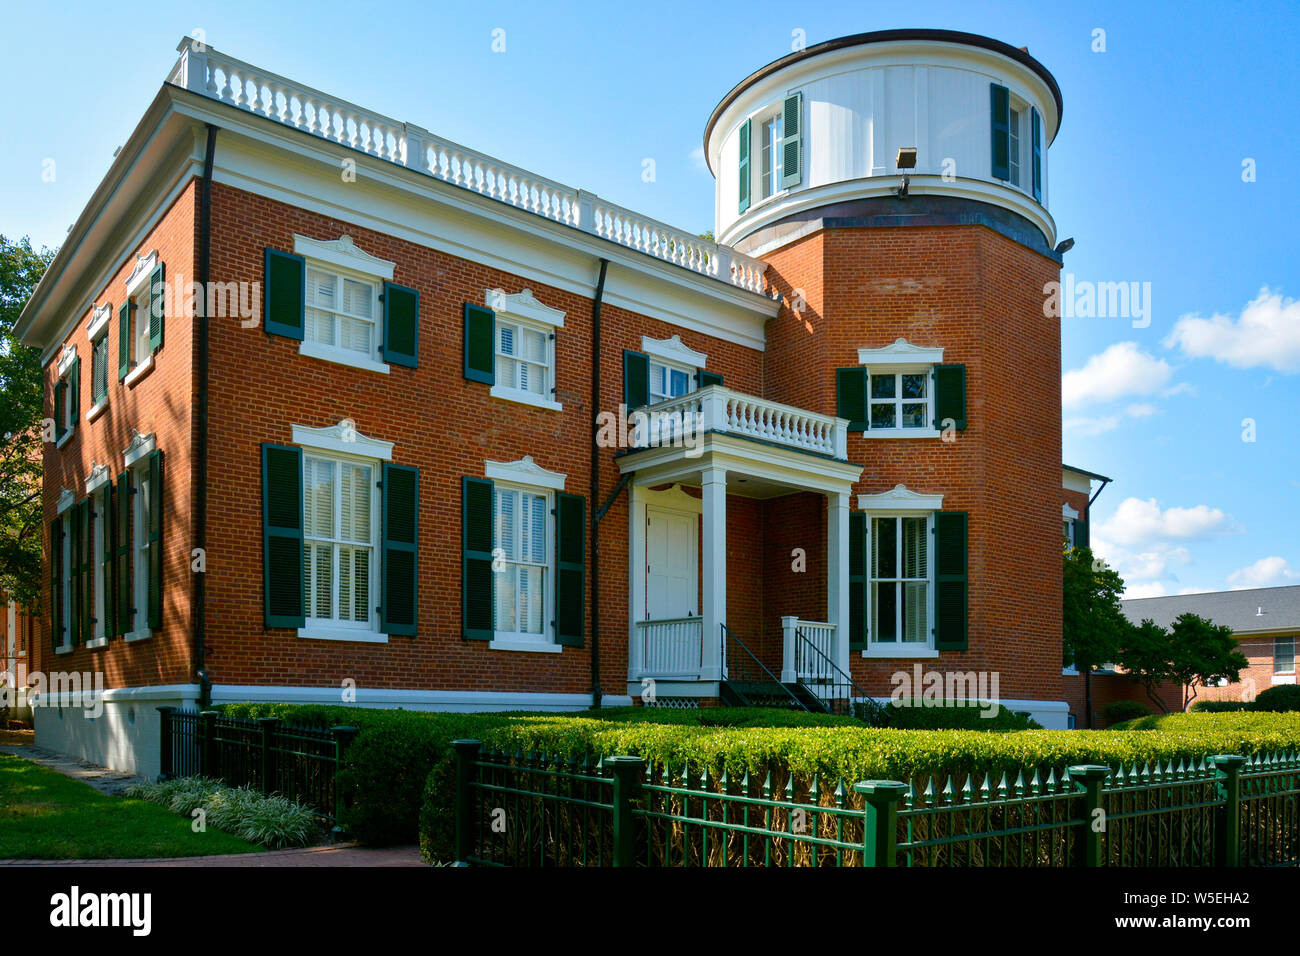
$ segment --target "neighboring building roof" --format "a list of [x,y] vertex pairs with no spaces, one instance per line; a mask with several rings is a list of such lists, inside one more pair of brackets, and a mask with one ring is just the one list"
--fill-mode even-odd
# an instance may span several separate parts
[[1143,619],[1150,619],[1162,627],[1168,627],[1181,613],[1190,612],[1211,620],[1216,624],[1229,626],[1238,633],[1300,629],[1300,585],[1214,592],[1125,600],[1121,602],[1123,613],[1132,622],[1139,625]]

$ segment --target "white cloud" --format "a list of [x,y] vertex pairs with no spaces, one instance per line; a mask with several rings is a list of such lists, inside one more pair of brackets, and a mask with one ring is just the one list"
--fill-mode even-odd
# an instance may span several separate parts
[[1198,387],[1191,383],[1187,382],[1181,382],[1164,390],[1160,395],[1167,398],[1183,394],[1195,396],[1199,393]]
[[1143,396],[1158,393],[1168,384],[1173,372],[1168,363],[1140,350],[1136,342],[1121,342],[1109,346],[1102,352],[1089,358],[1082,368],[1068,371],[1062,376],[1062,401],[1066,407],[1078,407],[1090,402],[1103,402],[1130,396]]
[[1105,539],[1135,551],[1148,550],[1155,544],[1172,540],[1187,540],[1234,532],[1240,530],[1222,510],[1204,505],[1197,505],[1190,508],[1172,507],[1162,510],[1155,498],[1145,500],[1131,497],[1124,500],[1112,515],[1098,527],[1098,533]]
[[1233,572],[1226,576],[1227,583],[1234,589],[1240,589],[1277,586],[1300,582],[1300,571],[1293,570],[1286,559],[1279,556],[1271,556],[1260,559],[1251,565]]
[[1300,372],[1300,300],[1283,298],[1266,286],[1242,311],[1238,318],[1217,314],[1208,319],[1193,315],[1183,316],[1163,342],[1167,348],[1179,347],[1188,357],[1208,357],[1236,368],[1268,367],[1284,373]]
[[703,148],[702,146],[696,146],[689,154],[689,158],[694,168],[707,171],[708,168]]
[[1159,413],[1160,409],[1148,403],[1136,403],[1128,406],[1125,413],[1130,417],[1135,418],[1148,417]]
[[1088,436],[1098,435],[1115,429],[1120,423],[1120,417],[1112,415],[1098,418],[1082,417],[1076,417],[1063,420],[1063,431]]
[[1144,598],[1166,596],[1167,590],[1163,583],[1157,581],[1137,585],[1127,586],[1122,596],[1125,599]]

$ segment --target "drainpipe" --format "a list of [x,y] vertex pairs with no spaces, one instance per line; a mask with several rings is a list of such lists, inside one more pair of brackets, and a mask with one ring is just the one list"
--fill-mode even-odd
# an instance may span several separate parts
[[590,506],[592,513],[590,528],[591,582],[591,663],[592,709],[600,709],[602,695],[600,678],[599,607],[599,546],[598,523],[600,515],[596,510],[599,500],[599,447],[597,441],[598,431],[596,419],[601,407],[601,312],[607,269],[610,260],[601,257],[599,275],[592,307],[593,334],[592,391],[591,395],[592,439],[590,462]]
[[201,710],[209,708],[211,701],[211,684],[206,665],[206,616],[205,612],[207,495],[209,375],[209,301],[211,218],[211,186],[218,127],[207,123],[207,140],[202,179],[200,184],[198,283],[203,295],[198,314],[196,429],[194,439],[193,481],[195,486],[194,501],[193,547],[203,549],[205,563],[203,572],[193,573],[193,655],[199,686],[199,706]]

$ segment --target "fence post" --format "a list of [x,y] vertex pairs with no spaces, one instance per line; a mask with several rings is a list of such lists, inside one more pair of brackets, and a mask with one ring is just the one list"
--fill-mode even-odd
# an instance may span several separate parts
[[854,784],[855,791],[864,795],[865,803],[864,810],[863,863],[865,867],[896,867],[897,845],[897,822],[898,804],[904,799],[909,786],[903,782],[887,780],[868,780]]
[[613,772],[613,867],[635,867],[636,855],[636,819],[633,812],[635,803],[639,798],[645,770],[645,758],[634,756],[615,756],[606,758],[605,763],[611,767]]
[[338,782],[338,775],[341,770],[344,756],[359,733],[358,728],[348,725],[338,725],[330,728],[335,740],[334,807],[335,826],[333,829],[335,834],[343,833],[343,828],[340,822],[344,810],[345,796],[343,789]]
[[1241,865],[1240,826],[1241,811],[1240,796],[1240,771],[1247,758],[1240,755],[1216,755],[1210,758],[1216,772],[1218,796],[1223,803],[1216,813],[1216,865],[1222,867],[1236,867]]
[[200,750],[200,774],[216,779],[220,778],[219,760],[218,755],[216,722],[219,715],[217,711],[207,710],[201,712],[202,738],[202,744]]
[[166,706],[161,706],[156,708],[160,715],[160,779],[165,780],[170,779],[173,773],[173,737],[172,714],[176,712],[176,707]]
[[1075,765],[1067,768],[1070,778],[1082,791],[1085,803],[1084,824],[1084,848],[1082,867],[1101,867],[1103,861],[1103,849],[1102,835],[1106,830],[1106,822],[1102,805],[1102,785],[1112,769],[1103,765]]
[[482,745],[480,741],[471,739],[459,739],[451,742],[455,752],[456,792],[455,797],[455,866],[466,867],[473,848],[474,822],[471,818],[473,813],[473,796],[471,790],[477,774],[477,763]]
[[276,742],[275,737],[281,721],[277,718],[259,718],[258,723],[261,730],[261,789],[263,793],[269,795],[275,791],[276,759],[274,746]]

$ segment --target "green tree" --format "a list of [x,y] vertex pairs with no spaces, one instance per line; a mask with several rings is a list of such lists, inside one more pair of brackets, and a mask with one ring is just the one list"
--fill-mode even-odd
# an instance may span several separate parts
[[21,345],[12,331],[22,310],[55,253],[48,249],[34,251],[27,237],[14,242],[0,234],[0,435],[4,439],[0,447],[0,589],[24,603],[31,603],[39,593],[41,574],[42,527],[41,490],[42,454],[42,376],[39,350]]
[[1067,548],[1064,554],[1063,603],[1063,663],[1067,666],[1074,665],[1084,677],[1086,721],[1090,728],[1093,724],[1091,689],[1091,674],[1100,665],[1115,661],[1131,627],[1121,610],[1120,600],[1125,584],[1116,571],[1096,559],[1089,548]]
[[1148,696],[1163,711],[1168,711],[1156,693],[1161,682],[1175,683],[1182,688],[1182,702],[1184,711],[1197,696],[1199,688],[1223,680],[1236,683],[1242,669],[1248,665],[1248,659],[1239,651],[1232,629],[1187,611],[1177,617],[1168,630],[1147,619],[1132,630],[1119,655],[1118,663],[1141,680]]

